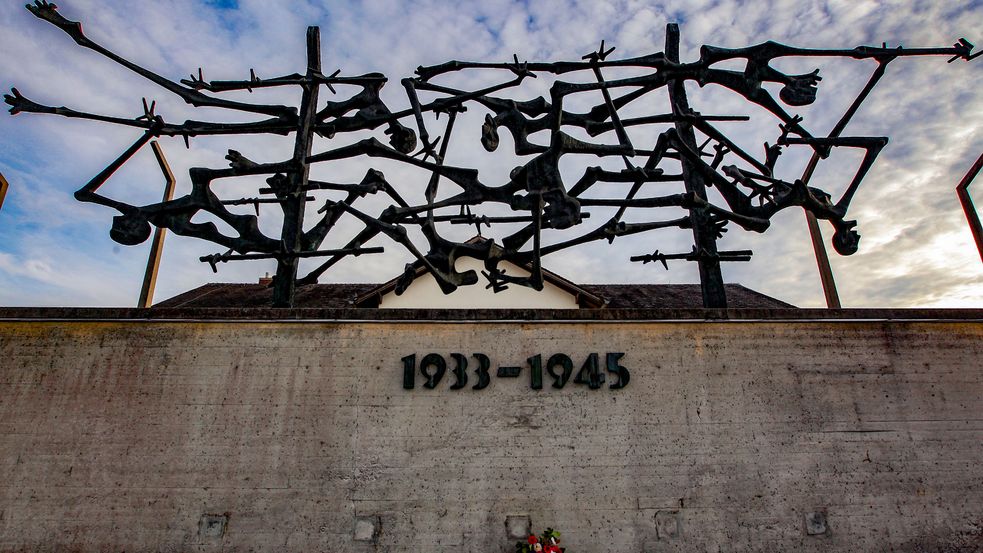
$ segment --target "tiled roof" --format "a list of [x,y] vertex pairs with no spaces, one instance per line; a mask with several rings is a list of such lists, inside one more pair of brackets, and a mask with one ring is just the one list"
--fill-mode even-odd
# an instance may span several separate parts
[[[701,288],[699,284],[582,284],[582,288],[605,299],[607,308],[698,308],[703,306]],[[747,288],[739,284],[725,284],[727,303],[729,308],[767,308],[782,309],[795,308],[795,306]]]
[[[248,283],[210,283],[157,303],[154,307],[176,308],[181,307],[269,307],[272,302],[272,288],[264,284]],[[350,308],[355,297],[373,288],[375,284],[317,284],[298,287],[295,298],[295,307]]]
[[[605,308],[701,308],[703,303],[699,284],[584,284],[579,287],[606,300]],[[272,300],[272,288],[262,284],[213,283],[207,284],[158,303],[154,307],[167,308],[270,307]],[[298,308],[355,308],[355,299],[378,287],[378,284],[317,284],[298,287],[294,305]],[[787,309],[795,306],[754,291],[738,284],[725,284],[729,308],[758,308]]]

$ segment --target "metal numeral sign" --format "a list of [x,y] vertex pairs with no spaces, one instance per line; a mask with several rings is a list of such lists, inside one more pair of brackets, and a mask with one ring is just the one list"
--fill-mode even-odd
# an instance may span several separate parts
[[[541,353],[526,359],[529,376],[530,389],[539,390],[543,388],[544,372],[552,380],[551,387],[560,390],[572,379],[573,384],[582,384],[593,390],[601,388],[608,380],[608,389],[622,389],[630,382],[630,371],[620,364],[624,353],[605,353],[603,370],[599,353],[590,353],[574,375],[575,364],[569,354],[557,353],[545,359]],[[448,362],[442,354],[428,353],[418,360],[416,353],[403,357],[403,389],[415,389],[418,374],[424,379],[422,386],[427,389],[435,389],[448,371]],[[487,354],[474,353],[470,356],[475,362],[473,369],[474,382],[471,388],[478,391],[485,388],[491,383],[491,360]],[[454,366],[450,371],[455,380],[448,389],[461,390],[469,384],[469,358],[462,353],[450,353]],[[519,378],[524,367],[500,365],[494,374],[499,378]]]

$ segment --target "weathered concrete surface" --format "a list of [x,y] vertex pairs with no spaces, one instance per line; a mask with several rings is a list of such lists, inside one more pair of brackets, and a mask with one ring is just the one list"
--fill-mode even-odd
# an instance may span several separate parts
[[[512,552],[506,518],[528,516],[535,531],[551,525],[562,532],[568,552],[731,551],[979,551],[983,546],[983,323],[978,321],[540,322],[521,323],[78,321],[0,321],[0,551],[67,551]],[[632,378],[627,388],[591,390],[569,382],[563,389],[529,389],[527,357],[569,353],[577,370],[589,353],[622,352]],[[453,362],[437,389],[402,389],[402,356],[484,352],[492,359],[492,383],[484,390],[463,389],[451,390]],[[498,365],[523,365],[519,379],[495,378]]]

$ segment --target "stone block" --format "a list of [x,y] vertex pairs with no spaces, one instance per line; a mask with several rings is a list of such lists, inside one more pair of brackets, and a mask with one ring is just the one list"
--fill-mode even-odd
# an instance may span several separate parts
[[826,535],[829,530],[825,513],[821,511],[814,512],[810,512],[805,514],[805,521],[806,533],[811,536]]
[[229,517],[228,514],[202,514],[199,520],[198,529],[199,539],[207,541],[219,540],[226,534]]
[[353,537],[354,541],[363,542],[375,542],[381,529],[381,520],[379,516],[357,516],[354,525]]
[[511,515],[506,517],[505,525],[507,530],[508,537],[511,539],[518,539],[527,538],[531,533],[531,526],[530,517],[527,515]]
[[658,511],[655,515],[655,521],[657,536],[659,540],[674,540],[679,538],[681,534],[680,516],[678,511]]

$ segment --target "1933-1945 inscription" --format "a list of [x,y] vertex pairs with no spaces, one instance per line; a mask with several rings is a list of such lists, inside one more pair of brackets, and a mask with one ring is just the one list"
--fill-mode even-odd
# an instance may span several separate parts
[[[542,390],[544,371],[552,380],[551,388],[561,389],[573,378],[573,383],[585,385],[593,390],[602,388],[608,379],[606,373],[611,373],[608,389],[622,389],[630,382],[630,371],[620,363],[625,353],[605,353],[604,371],[601,367],[600,353],[590,353],[574,376],[574,361],[569,355],[561,353],[551,355],[545,361],[541,353],[527,359],[530,389]],[[448,371],[448,362],[442,354],[430,353],[423,356],[418,362],[416,353],[403,357],[403,389],[415,389],[418,371],[424,380],[422,386],[428,389],[435,389]],[[490,370],[492,363],[488,355],[474,352],[470,357],[475,360],[473,390],[485,389],[491,382]],[[468,385],[469,356],[459,353],[449,354],[455,366],[449,371],[455,378],[449,389],[459,391]],[[500,378],[519,378],[524,367],[502,365],[497,367],[496,376]]]

